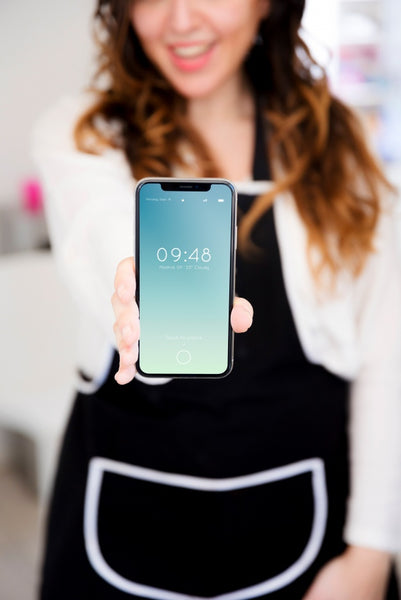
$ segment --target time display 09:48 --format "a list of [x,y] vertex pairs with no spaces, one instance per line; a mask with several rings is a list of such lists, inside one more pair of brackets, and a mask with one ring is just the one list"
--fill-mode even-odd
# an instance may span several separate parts
[[180,260],[184,262],[190,261],[196,263],[200,261],[206,263],[210,262],[212,257],[210,251],[210,249],[206,247],[202,249],[196,248],[190,251],[182,251],[180,248],[176,247],[169,250],[163,247],[159,247],[156,253],[157,260],[162,263],[170,259],[174,262],[179,262]]

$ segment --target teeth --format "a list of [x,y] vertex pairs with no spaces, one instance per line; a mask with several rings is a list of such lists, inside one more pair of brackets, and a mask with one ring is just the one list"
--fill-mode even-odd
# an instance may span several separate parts
[[176,55],[180,57],[187,58],[191,58],[200,55],[204,53],[209,49],[210,45],[206,44],[201,45],[185,46],[175,47],[173,50]]

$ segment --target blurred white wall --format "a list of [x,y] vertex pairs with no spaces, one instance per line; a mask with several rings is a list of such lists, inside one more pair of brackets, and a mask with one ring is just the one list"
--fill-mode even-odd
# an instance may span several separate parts
[[30,157],[29,138],[32,125],[37,116],[64,94],[76,93],[86,85],[92,72],[93,48],[91,33],[91,18],[95,5],[95,0],[0,0],[0,205],[17,204],[20,180],[35,173]]

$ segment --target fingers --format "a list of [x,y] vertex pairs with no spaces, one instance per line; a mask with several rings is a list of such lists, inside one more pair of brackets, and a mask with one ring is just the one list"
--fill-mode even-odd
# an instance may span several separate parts
[[135,301],[135,271],[133,258],[128,258],[120,262],[117,268],[114,285],[115,289],[111,300],[116,320],[114,326],[114,331],[117,347],[120,357],[119,369],[115,375],[115,379],[119,384],[123,385],[130,382],[135,375],[136,369],[135,365],[138,357],[139,319],[139,313],[137,305]]
[[241,333],[245,332],[249,329],[252,324],[253,318],[253,307],[245,298],[235,297],[234,302],[233,308],[231,314],[231,325],[233,329],[236,333]]
[[[115,323],[113,328],[115,336],[117,348],[118,348],[119,352],[131,350],[135,347],[139,338],[139,321],[135,316],[132,320],[132,316],[137,312],[132,311],[130,314],[126,311]],[[131,319],[131,323],[129,319]]]
[[123,355],[120,354],[120,362],[119,369],[114,377],[116,382],[121,385],[124,385],[132,381],[135,376],[136,372],[136,367],[130,360],[129,364],[124,364],[123,360]]
[[121,261],[117,267],[114,283],[114,289],[119,300],[123,303],[129,303],[135,296],[136,285],[134,260],[132,256]]

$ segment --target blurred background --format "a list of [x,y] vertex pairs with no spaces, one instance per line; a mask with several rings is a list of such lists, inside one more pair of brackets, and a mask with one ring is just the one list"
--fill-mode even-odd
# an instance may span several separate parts
[[[91,39],[91,18],[96,0],[59,2],[52,0],[2,0],[0,4],[0,61],[1,68],[0,121],[0,329],[1,333],[0,422],[0,597],[4,600],[34,600],[36,594],[44,515],[60,438],[73,395],[76,319],[75,310],[57,275],[49,249],[41,190],[30,154],[30,135],[34,121],[63,95],[76,94],[87,84],[93,69],[94,49]],[[401,37],[398,30],[401,17],[401,0],[323,0],[307,0],[304,22],[304,34],[316,57],[328,70],[333,91],[360,111],[374,148],[380,157],[391,180],[401,188]]]

